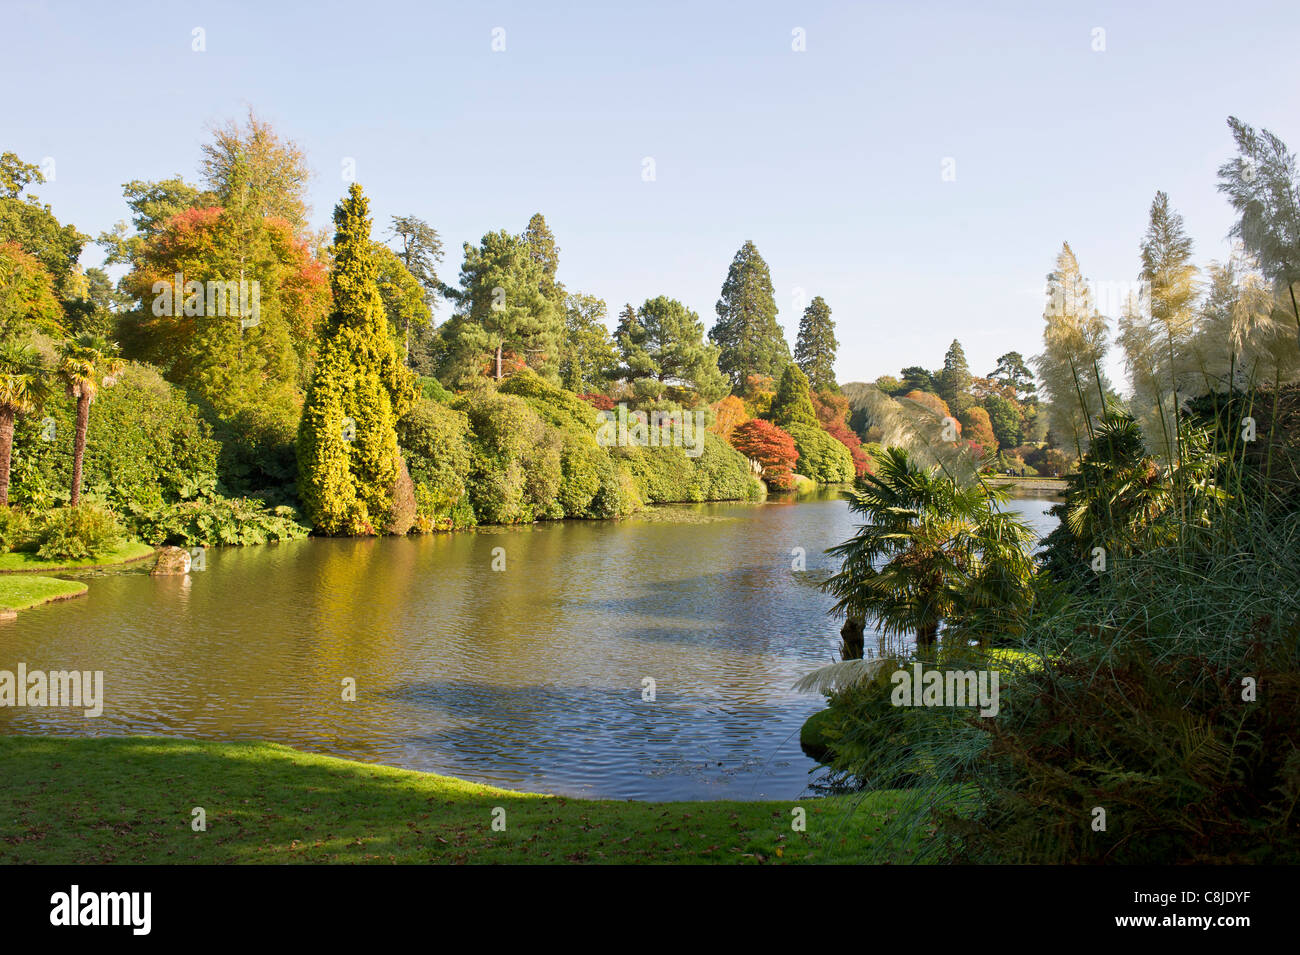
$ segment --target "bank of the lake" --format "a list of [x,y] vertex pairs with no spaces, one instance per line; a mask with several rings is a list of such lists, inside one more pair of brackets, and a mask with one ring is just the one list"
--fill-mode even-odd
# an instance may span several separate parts
[[153,547],[138,541],[127,541],[101,557],[69,561],[40,559],[34,553],[13,551],[0,554],[0,614],[11,615],[15,612],[80,596],[88,592],[88,585],[80,581],[44,576],[51,573],[85,571],[142,561],[154,553]]
[[[5,767],[6,786],[0,788],[0,864],[317,863],[828,863],[856,861],[901,797],[896,793],[773,802],[714,801],[656,803],[577,799],[513,792],[443,776],[343,760],[258,741],[233,743],[155,738],[0,737],[0,761]],[[201,808],[206,830],[194,830],[195,810]],[[796,809],[803,809],[804,830],[795,829]]]

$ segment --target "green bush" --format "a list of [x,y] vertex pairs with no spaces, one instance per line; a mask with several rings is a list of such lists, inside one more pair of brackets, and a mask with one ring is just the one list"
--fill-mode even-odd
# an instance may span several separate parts
[[819,483],[827,484],[852,482],[855,476],[852,454],[844,445],[830,436],[817,425],[798,420],[784,427],[794,439],[799,458],[796,467],[797,472]]
[[451,529],[474,525],[474,515],[468,501],[466,482],[471,464],[469,421],[464,411],[454,409],[427,397],[418,401],[399,421],[397,427],[398,437],[414,487],[416,507],[416,527],[423,532],[438,529]]
[[421,398],[434,401],[444,405],[449,404],[455,399],[455,394],[446,389],[437,378],[426,376],[419,376],[417,380],[417,388]]
[[[103,498],[110,507],[123,512],[130,502],[154,507],[183,498],[196,486],[216,483],[219,446],[195,407],[151,366],[131,363],[116,378],[114,385],[102,388],[90,408],[83,478],[85,487]],[[39,511],[69,499],[76,411],[71,399],[49,401],[44,414],[54,419],[53,440],[48,440],[42,415],[24,415],[16,421],[11,500]]]
[[608,452],[596,441],[596,411],[575,394],[549,383],[530,370],[525,370],[508,379],[501,385],[500,392],[522,398],[542,420],[548,429],[557,432],[561,441],[561,477],[557,495],[559,508],[565,518],[612,518],[628,513],[634,505],[624,492],[618,469]]
[[305,538],[309,529],[298,522],[296,510],[287,506],[269,507],[260,500],[247,498],[228,498],[212,496],[153,508],[135,505],[130,509],[129,516],[133,529],[145,542],[155,545],[170,544],[184,546],[250,545]]
[[641,499],[653,504],[735,500],[757,500],[764,494],[761,484],[752,472],[748,460],[718,436],[706,431],[702,453],[693,459],[682,447],[617,447],[612,450],[614,458],[624,465],[635,479]]
[[56,508],[41,516],[37,539],[37,557],[49,560],[79,560],[93,558],[109,553],[123,542],[124,534],[122,527],[112,512],[96,504],[83,502],[74,507]]
[[562,440],[556,429],[548,428],[525,400],[512,395],[483,390],[464,398],[472,435],[469,495],[478,523],[509,524],[564,517],[558,497],[562,476],[561,460]]
[[0,553],[5,553],[18,548],[29,541],[32,528],[30,518],[23,512],[13,507],[0,507]]

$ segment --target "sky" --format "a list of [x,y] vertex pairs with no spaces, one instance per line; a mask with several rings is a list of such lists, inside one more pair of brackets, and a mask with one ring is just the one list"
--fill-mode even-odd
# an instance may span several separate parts
[[[1150,202],[1163,189],[1183,216],[1200,264],[1227,257],[1233,212],[1216,190],[1216,168],[1235,153],[1225,119],[1232,114],[1300,148],[1300,4],[1286,3],[949,3],[339,3],[33,2],[5,0],[0,44],[0,148],[53,168],[54,180],[34,190],[59,218],[94,236],[127,217],[121,184],[176,175],[197,182],[200,147],[211,127],[253,111],[305,150],[312,168],[312,223],[323,228],[347,187],[348,161],[371,201],[377,237],[393,215],[417,215],[438,229],[448,249],[441,276],[454,284],[464,244],[500,228],[521,232],[534,212],[543,212],[561,249],[558,277],[568,288],[606,299],[612,325],[622,304],[668,294],[698,312],[708,328],[731,258],[751,238],[770,266],[780,320],[793,347],[803,303],[821,294],[837,322],[839,381],[870,380],[912,364],[938,368],[952,339],[961,340],[974,373],[986,374],[1005,351],[1040,351],[1045,277],[1067,240],[1087,277],[1104,290],[1135,281]],[[103,253],[91,244],[81,262],[97,266]],[[1119,383],[1123,368],[1113,348],[1108,368]]]

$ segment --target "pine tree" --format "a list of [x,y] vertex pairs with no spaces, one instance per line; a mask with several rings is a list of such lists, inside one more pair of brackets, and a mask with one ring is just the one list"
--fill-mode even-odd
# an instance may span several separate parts
[[808,378],[813,389],[817,391],[835,390],[836,385],[834,365],[839,343],[835,336],[835,326],[831,316],[831,309],[820,296],[816,296],[806,308],[800,322],[794,357],[796,363]]
[[530,366],[552,382],[557,379],[564,334],[564,314],[553,295],[546,294],[547,272],[525,239],[502,231],[485,234],[479,246],[464,245],[465,259],[460,272],[459,308],[445,331],[455,369],[446,377],[481,373],[486,358],[489,374],[498,379],[505,377],[509,364]]
[[414,399],[413,378],[397,356],[387,323],[370,236],[371,225],[368,202],[355,182],[334,213],[336,228],[331,284],[335,306],[320,344],[320,351],[305,403],[298,437],[299,491],[307,516],[318,531],[331,535],[373,533],[386,527],[392,518],[394,494],[403,467],[394,425]]
[[541,270],[541,291],[551,298],[557,290],[556,274],[558,269],[559,251],[554,236],[541,213],[536,213],[531,218],[522,235],[522,239],[528,247],[531,257]]
[[795,425],[807,425],[820,428],[809,391],[809,380],[800,368],[791,364],[784,371],[772,401],[769,416],[772,421],[783,428],[788,428]]
[[695,390],[705,402],[720,399],[727,392],[727,384],[718,368],[718,348],[704,342],[703,326],[697,314],[675,299],[659,296],[644,303],[637,313],[634,327],[640,332],[626,336],[629,342],[639,336],[640,340],[625,353],[625,362],[629,368],[640,368],[645,371],[630,377],[653,377],[662,384],[685,386]]
[[732,261],[716,307],[718,321],[709,332],[709,339],[720,348],[719,367],[730,380],[733,392],[740,393],[751,375],[765,375],[777,380],[791,360],[789,347],[777,319],[777,312],[769,270],[753,242],[747,240]]
[[967,360],[960,342],[954,339],[945,355],[944,366],[937,379],[938,393],[954,413],[959,415],[975,403],[969,394],[972,383],[972,378]]

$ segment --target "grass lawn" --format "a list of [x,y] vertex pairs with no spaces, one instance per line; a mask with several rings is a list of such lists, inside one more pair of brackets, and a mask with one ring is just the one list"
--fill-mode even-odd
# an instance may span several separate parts
[[[0,789],[0,863],[434,863],[457,862],[538,863],[735,863],[854,862],[901,800],[898,793],[769,802],[645,802],[590,800],[516,793],[441,776],[326,757],[264,742],[227,743],[142,737],[78,738],[0,736],[4,784]],[[806,832],[791,831],[792,807],[806,809]],[[206,810],[207,832],[191,830],[193,808]],[[506,831],[492,831],[494,807],[505,809]]]
[[32,552],[11,552],[0,554],[0,573],[25,572],[49,572],[114,565],[144,558],[153,552],[152,546],[139,541],[129,541],[107,554],[88,559],[65,561],[40,559]]
[[34,575],[9,575],[0,577],[0,609],[11,610],[24,610],[51,601],[82,594],[87,591],[87,585],[80,582]]

